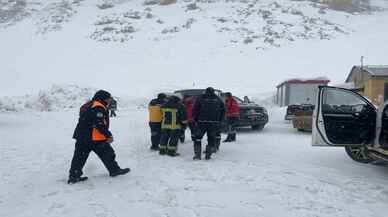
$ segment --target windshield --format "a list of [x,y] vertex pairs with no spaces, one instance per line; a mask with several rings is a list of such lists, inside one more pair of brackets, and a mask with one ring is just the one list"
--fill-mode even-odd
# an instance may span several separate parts
[[239,98],[235,96],[232,97],[240,104],[244,103],[243,100],[242,100]]
[[[174,93],[178,93],[182,95],[184,98],[189,97],[195,96],[199,96],[205,93],[205,89],[190,89],[186,90],[182,90],[174,91]],[[221,91],[219,90],[215,90],[215,93],[217,96],[221,96]]]

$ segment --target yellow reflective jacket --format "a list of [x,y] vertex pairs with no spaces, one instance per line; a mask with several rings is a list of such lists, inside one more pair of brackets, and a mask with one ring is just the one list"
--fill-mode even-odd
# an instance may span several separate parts
[[153,99],[149,104],[148,108],[149,112],[149,122],[162,122],[163,115],[161,110],[161,106],[163,102],[157,99]]

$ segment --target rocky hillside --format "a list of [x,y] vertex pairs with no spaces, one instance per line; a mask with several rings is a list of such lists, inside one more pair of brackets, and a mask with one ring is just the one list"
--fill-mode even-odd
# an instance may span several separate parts
[[339,35],[352,33],[352,29],[348,28],[341,22],[355,13],[367,13],[381,8],[373,5],[369,0],[359,0],[327,1],[313,0],[309,1],[289,0],[199,0],[195,1],[189,0],[147,0],[139,1],[117,0],[65,0],[51,1],[25,0],[8,0],[0,2],[0,22],[3,27],[15,25],[23,19],[30,18],[36,27],[35,33],[41,35],[64,29],[78,14],[93,11],[87,18],[90,26],[84,28],[90,30],[85,37],[104,43],[116,42],[121,43],[145,38],[152,41],[173,40],[180,34],[204,30],[219,34],[226,45],[241,44],[248,44],[257,49],[264,49],[272,47],[278,47],[295,41],[312,39],[329,40]]
[[[0,57],[1,65],[0,96],[24,95],[30,93],[29,97],[0,99],[2,110],[16,110],[32,108],[36,110],[56,110],[79,104],[94,92],[79,95],[76,100],[68,99],[66,91],[74,89],[65,84],[74,84],[78,87],[71,91],[77,94],[84,86],[110,90],[114,95],[127,96],[127,101],[120,104],[140,105],[161,91],[170,92],[177,89],[213,86],[226,91],[230,91],[240,96],[259,96],[263,93],[273,92],[280,81],[293,77],[308,77],[327,76],[335,83],[342,83],[352,65],[359,63],[360,56],[365,56],[365,64],[386,64],[387,37],[386,22],[388,18],[388,0],[214,0],[10,0],[0,0]],[[49,88],[53,84],[64,84],[65,88]]]

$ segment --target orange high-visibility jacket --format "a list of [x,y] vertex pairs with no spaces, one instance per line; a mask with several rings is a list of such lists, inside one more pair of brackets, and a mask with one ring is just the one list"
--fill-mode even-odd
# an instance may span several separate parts
[[[97,126],[93,126],[92,131],[92,141],[97,142],[105,141],[109,138],[101,132],[95,127]],[[101,107],[107,114],[107,107],[103,104],[97,101],[93,101],[93,103],[91,107],[93,109],[99,107]],[[104,113],[103,125],[105,125],[108,129],[109,125],[109,115],[105,114]]]

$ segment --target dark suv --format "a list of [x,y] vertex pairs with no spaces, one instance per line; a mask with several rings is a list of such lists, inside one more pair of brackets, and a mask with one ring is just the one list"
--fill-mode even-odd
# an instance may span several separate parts
[[[235,100],[239,103],[240,109],[240,119],[238,127],[246,127],[250,126],[254,130],[262,130],[268,122],[268,115],[267,110],[263,107],[251,102],[247,99],[244,101],[234,95]],[[173,93],[179,94],[183,100],[188,97],[197,97],[201,95],[205,92],[205,89],[187,89],[183,90],[178,90]],[[224,92],[216,89],[215,91],[216,95],[220,97],[220,98],[224,103]],[[224,122],[223,125],[227,125]]]

